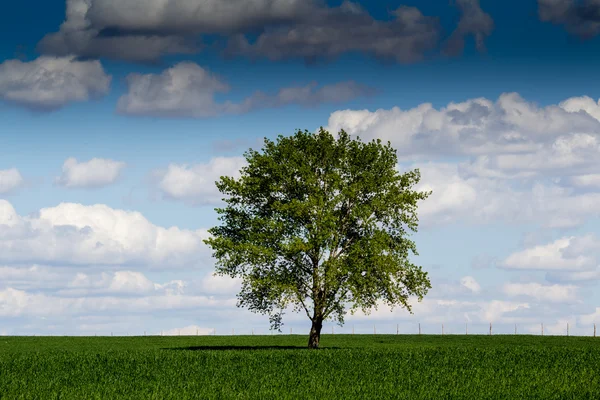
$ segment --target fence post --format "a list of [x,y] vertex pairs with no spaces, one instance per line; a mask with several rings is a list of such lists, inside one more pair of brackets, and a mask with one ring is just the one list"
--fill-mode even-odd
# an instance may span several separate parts
[[419,328],[419,335],[421,335],[421,328],[420,323],[418,324]]

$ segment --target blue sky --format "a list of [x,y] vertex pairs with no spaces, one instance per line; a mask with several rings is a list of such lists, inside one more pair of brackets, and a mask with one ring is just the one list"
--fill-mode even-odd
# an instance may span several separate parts
[[[571,334],[589,334],[600,315],[594,290],[600,276],[596,261],[600,248],[599,216],[600,86],[596,77],[600,61],[600,23],[592,13],[597,1],[552,0],[495,2],[490,0],[357,2],[326,1],[257,1],[253,10],[229,9],[216,1],[164,0],[153,2],[94,0],[37,2],[34,14],[30,4],[11,2],[0,15],[0,205],[0,334],[88,334],[197,331],[268,331],[268,318],[235,308],[236,282],[213,278],[211,253],[200,241],[217,222],[218,195],[213,184],[220,174],[234,175],[244,162],[240,158],[247,148],[261,149],[262,138],[293,134],[296,129],[346,131],[361,138],[390,140],[400,155],[400,169],[421,168],[421,186],[435,192],[420,208],[421,227],[415,238],[421,256],[414,258],[429,272],[434,287],[413,314],[383,307],[368,317],[353,316],[340,331],[372,331],[373,323],[394,333],[397,322],[405,332],[414,332],[417,322],[433,333],[444,323],[446,332],[460,331],[468,320],[474,333],[493,321],[496,331],[538,332],[542,321],[548,333],[562,334],[569,322]],[[283,330],[308,331],[308,320],[291,313]]]

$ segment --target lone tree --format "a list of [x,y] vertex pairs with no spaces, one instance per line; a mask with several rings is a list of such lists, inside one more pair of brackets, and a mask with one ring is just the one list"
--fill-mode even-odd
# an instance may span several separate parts
[[354,141],[342,129],[337,140],[321,127],[317,134],[299,130],[291,137],[278,136],[277,144],[265,137],[263,154],[251,149],[244,153],[248,165],[242,168],[240,180],[222,176],[216,184],[220,192],[225,195],[226,208],[216,208],[224,225],[209,229],[212,237],[203,241],[212,248],[216,260],[216,275],[243,278],[237,305],[269,316],[272,329],[280,330],[284,310],[291,305],[296,312],[304,310],[312,323],[308,344],[308,348],[318,348],[323,321],[334,320],[343,325],[347,302],[352,314],[359,308],[367,315],[382,299],[391,307],[402,306],[412,313],[408,295],[417,295],[420,302],[431,286],[426,271],[408,261],[409,251],[418,256],[414,242],[408,239],[406,229],[417,230],[417,201],[426,199],[431,193],[411,191],[411,187],[421,179],[418,168],[400,175],[396,169],[397,155],[390,143],[383,147],[380,140],[364,143],[358,138]]

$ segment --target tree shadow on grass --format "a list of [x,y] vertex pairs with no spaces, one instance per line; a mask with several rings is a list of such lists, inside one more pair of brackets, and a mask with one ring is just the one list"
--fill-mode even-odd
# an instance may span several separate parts
[[[161,350],[168,350],[191,351],[210,351],[214,350],[218,351],[221,350],[309,350],[307,346],[190,346],[186,347],[161,348]],[[324,347],[323,349],[340,349],[337,347]]]

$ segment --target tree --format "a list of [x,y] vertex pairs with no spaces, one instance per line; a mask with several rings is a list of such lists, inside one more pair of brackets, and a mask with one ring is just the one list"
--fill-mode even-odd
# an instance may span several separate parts
[[228,206],[215,209],[224,225],[209,229],[211,237],[204,242],[210,246],[216,259],[216,275],[243,278],[237,305],[269,316],[272,329],[280,330],[284,310],[291,305],[295,311],[304,311],[312,322],[308,348],[318,348],[323,321],[335,320],[342,326],[348,302],[352,315],[358,308],[367,314],[382,300],[392,307],[399,305],[412,312],[408,297],[415,294],[420,302],[431,286],[426,271],[408,261],[409,251],[418,256],[414,242],[408,239],[406,228],[417,231],[417,201],[426,199],[432,192],[416,192],[409,189],[421,179],[418,169],[401,174],[396,170],[397,156],[390,143],[383,147],[380,138],[367,144],[353,139],[342,129],[337,140],[321,127],[317,134],[299,130],[291,137],[278,136],[277,143],[264,138],[263,154],[251,149],[244,153],[247,163],[242,169],[240,179],[222,176],[216,184]]

